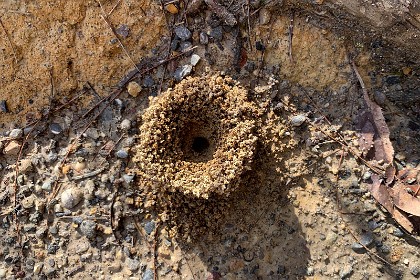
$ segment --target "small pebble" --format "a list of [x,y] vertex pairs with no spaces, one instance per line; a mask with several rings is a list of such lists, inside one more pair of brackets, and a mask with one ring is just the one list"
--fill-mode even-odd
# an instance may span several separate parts
[[342,269],[340,269],[339,275],[341,279],[345,279],[349,278],[352,274],[353,273],[353,269],[351,265],[349,264],[345,265]]
[[132,183],[135,175],[133,174],[124,174],[123,177],[124,181],[128,184]]
[[17,139],[22,137],[23,135],[23,130],[21,129],[14,129],[9,133],[9,137],[12,139]]
[[167,5],[166,4],[165,8],[169,13],[173,14],[177,14],[178,12],[178,8],[172,3],[171,3]]
[[125,119],[121,122],[120,127],[123,130],[129,130],[131,127],[131,121],[127,119]]
[[416,277],[420,275],[420,268],[419,266],[415,266],[411,268],[410,273],[414,276]]
[[404,232],[400,229],[399,228],[395,228],[392,233],[394,236],[398,237],[402,237],[404,236]]
[[305,121],[306,120],[306,116],[304,115],[296,115],[298,116],[294,116],[291,118],[291,122],[292,126],[298,127],[302,125]]
[[308,276],[313,276],[314,274],[314,268],[312,267],[308,267],[306,273]]
[[374,99],[374,100],[377,104],[381,106],[385,105],[386,100],[386,96],[385,95],[382,91],[378,90],[375,90],[373,95]]
[[34,265],[34,267],[33,271],[34,275],[36,275],[40,274],[40,271],[41,273],[43,267],[43,263],[38,263]]
[[176,69],[174,74],[174,78],[178,81],[180,81],[185,77],[191,73],[192,69],[192,65],[188,65],[181,66]]
[[128,26],[124,24],[121,25],[114,31],[123,38],[125,39],[126,38],[129,36],[130,30]]
[[21,200],[22,207],[26,209],[30,209],[30,208],[34,207],[35,203],[36,196],[32,194],[33,195],[28,196]]
[[192,34],[190,30],[184,26],[180,26],[182,25],[175,27],[174,31],[177,36],[183,41],[185,41],[191,38]]
[[191,64],[192,66],[196,66],[200,59],[200,56],[196,54],[193,54],[191,57]]
[[56,123],[51,123],[49,127],[51,132],[52,133],[56,135],[58,135],[62,133],[63,131],[62,126],[61,128],[60,124]]
[[52,190],[52,182],[50,180],[46,180],[42,185],[42,190],[49,192]]
[[147,268],[149,269],[146,269],[143,275],[142,280],[153,280],[154,278],[154,273],[151,269]]
[[144,226],[144,228],[147,234],[149,235],[154,231],[155,227],[155,223],[154,221],[151,221],[147,222]]
[[142,88],[137,82],[133,81],[129,83],[127,87],[127,90],[130,96],[131,95],[133,97],[137,97],[141,91],[142,89]]
[[365,182],[366,181],[370,179],[372,174],[370,171],[366,171],[363,175],[362,178]]
[[221,41],[223,38],[223,30],[221,26],[217,26],[219,27],[214,28],[210,31],[209,36],[213,38],[217,41]]
[[61,204],[63,208],[67,209],[71,209],[78,205],[83,198],[83,194],[81,190],[80,189],[75,187],[72,187],[68,189],[64,190],[61,196]]
[[373,243],[374,239],[372,235],[373,234],[367,233],[363,233],[360,238],[360,240],[361,244],[367,247],[368,247]]
[[126,265],[130,271],[134,272],[138,270],[140,266],[140,262],[139,261],[135,259],[127,258],[125,262]]
[[122,150],[118,150],[116,153],[116,156],[121,159],[125,159],[128,158],[128,152],[126,150],[120,149]]
[[91,220],[84,220],[80,225],[80,227],[79,227],[82,234],[91,239],[95,237],[96,235],[96,230],[97,226],[96,222],[95,222]]
[[366,251],[365,249],[360,243],[354,242],[351,247],[354,252],[359,253],[365,253]]
[[8,113],[8,109],[7,104],[5,100],[1,100],[0,103],[0,108],[1,112],[6,113]]
[[205,32],[201,32],[199,38],[199,40],[201,44],[206,45],[208,44],[208,36]]
[[7,155],[17,155],[19,152],[21,146],[17,141],[13,140],[9,142],[3,150],[4,154]]

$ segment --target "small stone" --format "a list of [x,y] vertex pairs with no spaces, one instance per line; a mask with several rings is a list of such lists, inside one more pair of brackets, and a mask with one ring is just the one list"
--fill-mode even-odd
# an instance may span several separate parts
[[195,54],[194,53],[191,57],[191,64],[192,66],[196,66],[200,59],[201,59],[199,55]]
[[17,139],[22,137],[23,135],[23,130],[21,129],[14,129],[9,133],[9,137],[12,139]]
[[400,229],[399,228],[395,228],[392,233],[394,236],[398,237],[402,237],[404,236],[404,232]]
[[34,265],[34,267],[33,271],[34,275],[39,275],[42,270],[43,266],[43,263],[38,263]]
[[363,175],[362,178],[365,182],[366,181],[370,179],[372,174],[370,171],[366,171]]
[[60,124],[56,123],[51,123],[49,127],[51,132],[52,133],[56,135],[58,135],[62,133],[63,131],[63,129]]
[[180,26],[175,27],[174,31],[177,36],[183,41],[185,41],[191,38],[192,34],[191,31],[184,26],[180,25]]
[[83,194],[81,190],[80,189],[75,187],[72,187],[68,189],[64,190],[61,196],[61,204],[63,208],[67,209],[71,209],[78,205],[83,198]]
[[131,121],[127,119],[125,119],[121,122],[120,127],[123,130],[129,130],[131,127]]
[[123,180],[128,184],[132,183],[135,176],[134,174],[124,174],[123,176]]
[[146,269],[143,275],[142,280],[153,280],[154,278],[154,273],[151,269],[147,268],[149,269]]
[[209,36],[213,38],[217,41],[221,41],[223,38],[223,30],[221,26],[217,26],[219,27],[214,28],[210,31]]
[[57,252],[60,247],[58,244],[52,243],[48,245],[47,248],[47,252],[50,254],[55,254]]
[[128,26],[124,24],[121,25],[115,30],[117,34],[121,36],[121,37],[125,39],[126,38],[129,36],[130,30]]
[[420,275],[420,268],[419,266],[415,266],[411,268],[410,273],[414,276],[416,277]]
[[155,223],[154,221],[150,221],[148,222],[144,225],[144,229],[149,236],[154,230],[155,228]]
[[308,276],[313,276],[314,274],[314,268],[312,267],[308,267],[306,273]]
[[208,44],[208,36],[205,32],[201,32],[199,36],[199,40],[201,44],[206,45]]
[[10,141],[6,146],[3,151],[5,155],[17,155],[19,152],[21,146],[17,141],[13,140],[14,141]]
[[134,272],[138,270],[140,266],[140,262],[139,261],[135,259],[127,258],[125,262],[126,265],[130,271]]
[[22,207],[26,209],[30,209],[30,208],[34,207],[35,203],[36,196],[32,194],[33,195],[28,196],[21,200]]
[[345,265],[342,269],[340,269],[339,275],[341,279],[345,279],[349,278],[352,274],[353,273],[353,269],[351,265],[347,264],[349,265]]
[[382,91],[376,90],[375,90],[373,95],[374,99],[374,100],[377,104],[381,106],[385,105],[386,100],[386,96],[385,95]]
[[304,115],[296,115],[298,116],[294,116],[291,118],[291,122],[292,126],[298,127],[302,125],[305,121],[306,120],[306,116]]
[[120,149],[122,150],[118,150],[116,153],[117,158],[124,159],[128,158],[128,152],[126,150]]
[[169,13],[173,14],[177,14],[178,12],[178,8],[172,3],[171,3],[167,5],[166,4],[165,8]]
[[1,100],[0,103],[0,108],[1,112],[6,113],[8,113],[8,109],[7,104],[5,100]]
[[373,234],[367,233],[363,233],[361,236],[360,240],[361,244],[367,247],[368,247],[373,243],[374,239],[372,235]]
[[82,161],[80,161],[76,162],[73,166],[73,170],[79,173],[81,173],[86,167],[86,163]]
[[137,82],[133,81],[128,84],[127,89],[128,93],[133,97],[137,97],[141,91],[142,89],[142,88]]
[[178,81],[180,81],[185,77],[191,73],[192,69],[192,65],[188,65],[181,66],[176,69],[174,74],[174,78]]
[[409,260],[408,259],[404,259],[403,262],[407,267],[409,264]]
[[42,190],[49,192],[52,190],[52,182],[50,180],[46,180],[42,185]]
[[96,230],[97,226],[96,222],[95,222],[91,220],[84,220],[80,225],[80,230],[82,234],[91,239],[95,237],[96,235]]
[[358,242],[354,242],[351,247],[354,252],[359,253],[365,253],[366,251],[364,247],[359,243]]

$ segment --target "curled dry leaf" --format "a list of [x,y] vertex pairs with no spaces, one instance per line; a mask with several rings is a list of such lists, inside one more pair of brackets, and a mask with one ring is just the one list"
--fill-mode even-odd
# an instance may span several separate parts
[[[383,161],[387,166],[385,170],[386,181],[386,185],[390,185],[394,180],[395,173],[396,171],[393,165],[394,149],[390,140],[390,132],[387,124],[383,115],[382,110],[380,106],[374,102],[370,100],[368,93],[362,78],[356,67],[354,62],[352,61],[351,65],[357,77],[363,91],[363,97],[368,109],[367,117],[369,121],[374,128],[375,133],[374,138],[374,145],[375,159],[378,161]],[[363,124],[362,133],[364,128],[369,131],[370,127],[364,127],[367,125],[367,121]],[[366,136],[368,141],[370,136]]]
[[409,194],[408,190],[412,190],[409,188],[400,181],[396,183],[392,189],[392,193],[391,193],[393,200],[394,205],[400,209],[410,214],[420,217],[420,199],[413,196],[413,195]]
[[389,212],[392,216],[404,229],[410,233],[414,232],[414,224],[410,221],[405,213],[397,208],[394,207],[394,203],[391,196],[390,191],[389,193],[390,188],[384,185],[377,174],[371,176],[373,183],[368,186],[369,190],[374,198]]

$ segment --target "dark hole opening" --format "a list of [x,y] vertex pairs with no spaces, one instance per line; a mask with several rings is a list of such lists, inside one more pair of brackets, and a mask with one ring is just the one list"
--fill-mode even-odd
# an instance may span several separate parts
[[196,137],[193,139],[192,148],[192,149],[194,152],[201,153],[205,151],[209,148],[210,144],[208,140],[204,137]]

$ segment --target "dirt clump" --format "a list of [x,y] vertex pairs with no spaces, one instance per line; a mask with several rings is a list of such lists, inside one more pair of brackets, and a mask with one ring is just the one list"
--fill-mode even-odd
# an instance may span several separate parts
[[255,134],[255,118],[257,111],[255,105],[247,100],[247,91],[234,82],[230,77],[206,76],[187,79],[161,96],[154,99],[142,118],[143,123],[140,129],[141,133],[135,161],[138,162],[141,184],[152,185],[160,191],[164,190],[172,192],[180,191],[187,195],[191,194],[198,198],[207,198],[213,194],[228,196],[238,187],[242,174],[251,166],[257,141]]

